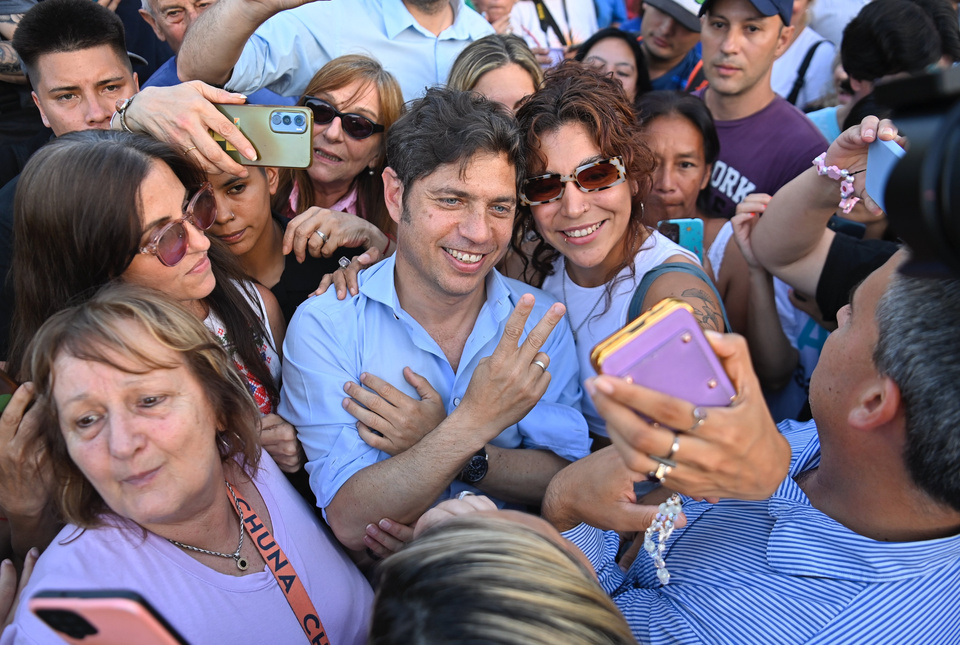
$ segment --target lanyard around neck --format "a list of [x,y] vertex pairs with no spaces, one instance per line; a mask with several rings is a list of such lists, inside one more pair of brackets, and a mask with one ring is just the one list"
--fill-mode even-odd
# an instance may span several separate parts
[[273,538],[266,526],[253,509],[240,494],[236,486],[232,487],[237,500],[237,512],[243,509],[242,517],[244,526],[276,580],[310,643],[314,645],[331,645],[318,614],[298,575],[280,547]]

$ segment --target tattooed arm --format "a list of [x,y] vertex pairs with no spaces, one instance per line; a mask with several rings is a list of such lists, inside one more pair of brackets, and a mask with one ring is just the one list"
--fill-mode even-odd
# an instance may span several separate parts
[[2,14],[0,18],[0,56],[0,80],[11,83],[26,84],[27,80],[22,70],[20,57],[14,49],[11,41],[17,26],[24,14]]
[[[657,278],[650,287],[645,297],[643,305],[643,311],[647,311],[661,300],[667,297],[673,297],[685,301],[693,307],[695,316],[704,330],[708,329],[721,332],[725,331],[721,310],[712,289],[704,281],[689,274],[676,271],[670,271]],[[667,260],[668,262],[687,261],[684,256],[676,256]]]

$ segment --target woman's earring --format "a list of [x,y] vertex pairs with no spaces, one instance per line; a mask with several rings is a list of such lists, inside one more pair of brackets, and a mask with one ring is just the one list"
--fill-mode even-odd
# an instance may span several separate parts
[[367,173],[369,174],[367,175],[373,176],[375,173],[374,168],[370,167],[368,167]]

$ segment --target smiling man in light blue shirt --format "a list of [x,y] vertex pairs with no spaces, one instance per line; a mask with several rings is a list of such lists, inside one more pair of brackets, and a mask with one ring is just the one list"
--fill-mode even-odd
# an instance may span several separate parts
[[315,2],[311,0],[221,0],[196,19],[196,27],[187,33],[178,59],[178,73],[182,80],[200,79],[215,84],[225,84],[226,89],[247,93],[266,87],[284,96],[301,95],[312,77],[326,62],[346,54],[365,54],[376,59],[396,77],[407,100],[421,96],[427,87],[444,84],[455,59],[467,44],[493,32],[492,27],[462,0],[332,0]]
[[[493,268],[506,251],[512,234],[522,157],[521,136],[514,118],[503,107],[472,94],[434,88],[391,128],[386,145],[390,165],[384,173],[386,204],[398,227],[396,255],[360,274],[358,295],[340,302],[332,290],[303,304],[292,319],[285,341],[280,414],[297,428],[307,456],[311,488],[339,540],[351,549],[363,549],[366,527],[387,518],[410,524],[435,502],[465,491],[480,491],[505,503],[538,506],[551,477],[570,461],[588,454],[587,424],[580,411],[579,373],[572,335],[561,305],[544,292],[501,275]],[[385,426],[383,438],[358,430],[357,421],[344,407],[344,385],[361,382],[361,374],[374,374],[405,394],[408,402],[420,403],[420,397],[403,373],[407,367],[426,379],[438,393],[447,417],[421,423],[421,437],[402,442]],[[369,403],[369,396],[352,384],[350,396]],[[382,414],[397,416],[386,401],[380,400]]]

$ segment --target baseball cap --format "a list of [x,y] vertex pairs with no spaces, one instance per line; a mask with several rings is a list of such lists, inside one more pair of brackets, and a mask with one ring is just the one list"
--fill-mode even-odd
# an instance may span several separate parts
[[[791,21],[793,6],[793,0],[750,0],[750,2],[762,15],[767,16],[780,15],[784,25],[789,26]],[[713,0],[695,0],[700,6],[698,15],[702,16],[706,11]]]
[[680,24],[691,31],[699,33],[701,30],[701,24],[698,15],[700,8],[700,3],[696,0],[644,0],[644,5],[650,5],[668,15]]

